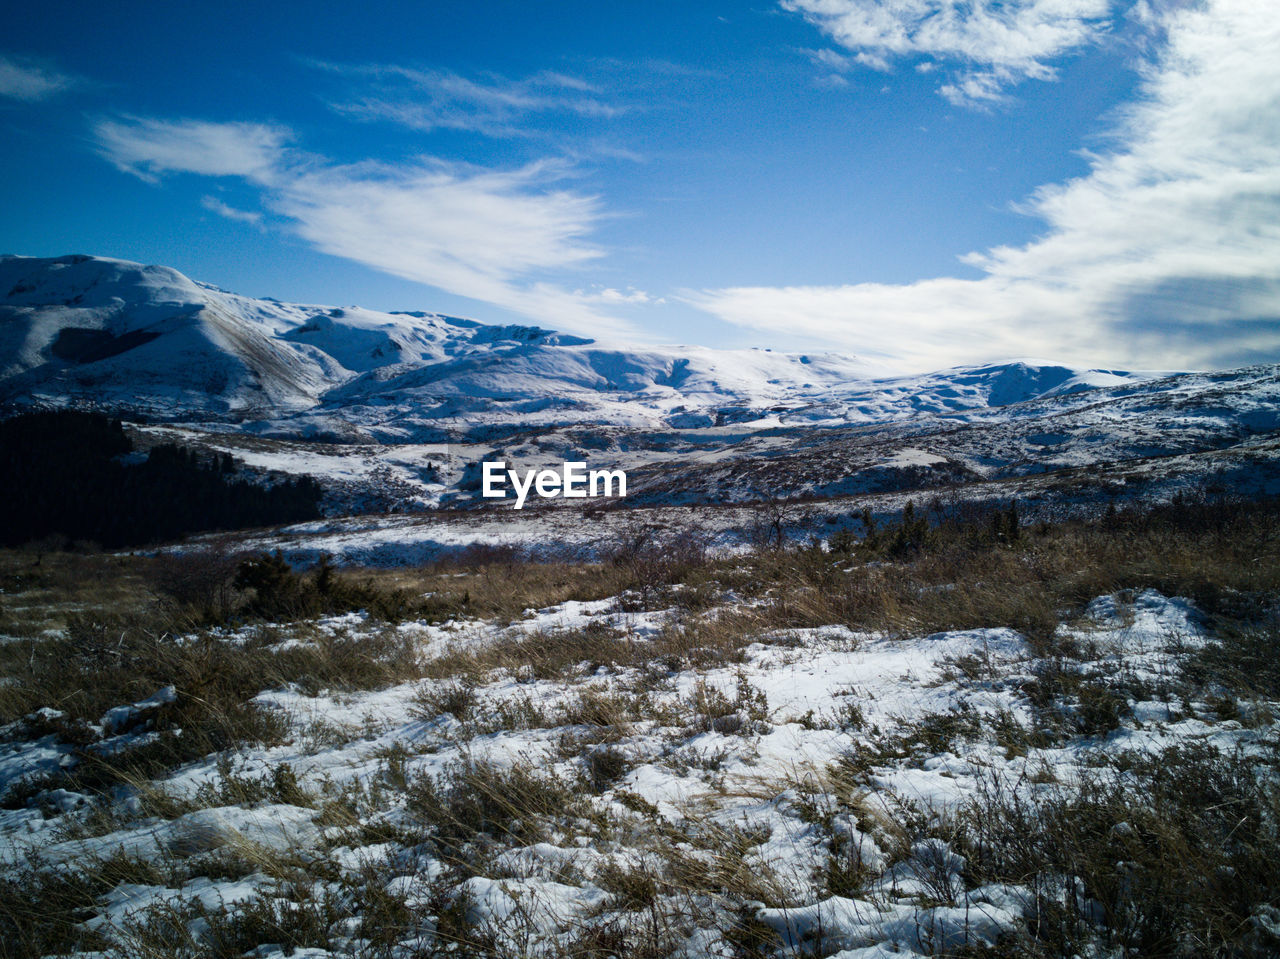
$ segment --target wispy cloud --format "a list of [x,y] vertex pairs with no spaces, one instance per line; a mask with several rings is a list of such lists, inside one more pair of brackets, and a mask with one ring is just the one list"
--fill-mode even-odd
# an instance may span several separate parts
[[597,286],[590,291],[579,289],[573,294],[585,302],[598,303],[612,305],[628,304],[633,305],[656,304],[664,304],[666,299],[659,297],[655,298],[645,291],[630,287],[625,290],[619,290],[615,288]]
[[201,199],[201,205],[206,209],[218,215],[230,220],[256,225],[260,225],[262,220],[262,214],[257,212],[241,210],[230,206],[217,198],[206,194]]
[[[509,170],[486,170],[428,159],[401,165],[373,162],[341,165],[291,147],[292,134],[284,128],[254,124],[130,117],[97,122],[94,130],[100,152],[119,168],[151,181],[172,173],[238,177],[260,190],[263,205],[289,222],[294,232],[321,251],[456,294],[497,305],[556,327],[594,334],[635,335],[628,323],[597,308],[617,304],[569,291],[547,280],[548,274],[575,269],[603,254],[587,240],[604,214],[598,199],[564,187],[569,171],[564,163],[540,162]],[[202,205],[222,215],[252,223],[254,216],[206,195]]]
[[219,123],[187,119],[165,120],[137,117],[99,120],[92,129],[101,154],[120,169],[150,181],[165,173],[184,172],[215,176],[236,176],[262,183],[268,182],[275,176],[284,155],[285,146],[293,135],[283,127],[251,123]]
[[514,284],[513,280],[543,271],[573,268],[601,254],[585,240],[601,214],[597,199],[555,187],[556,170],[536,164],[512,171],[473,171],[441,163],[399,167],[371,163],[351,166],[333,166],[280,178],[269,204],[296,223],[297,232],[322,251],[455,293],[525,312],[522,296],[530,291]]
[[855,64],[888,71],[896,59],[924,57],[961,64],[952,77],[939,86],[939,93],[955,104],[984,105],[1003,98],[1005,88],[1025,79],[1049,79],[1055,75],[1050,61],[1096,41],[1106,29],[1113,0],[1007,0],[998,4],[965,0],[779,0],[784,9],[801,14],[853,55],[845,58],[830,52],[822,62],[826,68],[849,69]]
[[344,115],[363,120],[386,120],[425,132],[438,129],[466,130],[493,137],[526,136],[530,131],[529,123],[540,114],[568,114],[597,119],[609,119],[622,113],[624,108],[606,101],[595,87],[583,79],[547,70],[518,80],[491,73],[471,78],[452,71],[416,69],[395,65],[348,65],[312,60],[312,66],[361,82],[361,91],[331,101],[330,105]]
[[84,85],[83,79],[56,69],[48,63],[25,57],[13,57],[0,54],[0,96],[29,103],[45,100]]
[[829,287],[719,289],[689,294],[690,301],[729,322],[776,333],[797,333],[926,368],[1012,355],[1049,355],[1079,362],[1117,362],[1152,367],[1221,366],[1257,360],[1280,350],[1280,21],[1267,6],[1246,0],[1208,0],[1200,5],[1165,11],[1166,46],[1145,73],[1140,97],[1123,117],[1112,152],[1091,158],[1091,171],[1081,178],[1039,189],[1025,205],[1025,211],[1046,221],[1046,234],[1026,246],[997,248],[963,258],[986,274],[978,280],[937,278],[906,285],[861,284]]

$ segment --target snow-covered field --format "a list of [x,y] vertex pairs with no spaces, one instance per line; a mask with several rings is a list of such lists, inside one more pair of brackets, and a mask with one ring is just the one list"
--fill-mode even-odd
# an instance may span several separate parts
[[[1109,814],[1101,854],[1119,874],[1151,869],[1150,850],[1163,842],[1143,808],[1145,783],[1167,768],[1257,778],[1275,799],[1280,702],[1205,680],[1204,662],[1225,641],[1195,602],[1149,589],[1100,595],[1045,639],[1000,626],[941,631],[858,631],[843,625],[747,628],[758,600],[731,590],[713,604],[686,601],[679,585],[647,603],[634,593],[527,610],[514,619],[455,618],[380,624],[356,612],[301,624],[220,630],[215,642],[280,655],[342,642],[410,651],[413,677],[365,688],[268,683],[251,701],[278,729],[270,745],[237,744],[158,775],[131,774],[104,795],[77,787],[103,758],[126,756],[161,738],[178,695],[172,685],[112,708],[72,737],[56,704],[6,726],[0,754],[0,862],[62,896],[80,874],[95,874],[62,941],[104,955],[197,954],[211,942],[238,942],[246,955],[500,955],[835,956],[1006,954],[1053,910],[1090,955],[1112,955],[1115,935],[1141,945],[1142,905],[1131,929],[1117,929],[1111,890],[1081,861],[1080,875],[1062,874],[1052,862],[1019,878],[984,844],[1020,812],[1050,833],[1063,809]],[[1260,893],[1234,940],[1254,956],[1280,946],[1274,891]],[[1279,826],[1232,806],[1249,843],[1266,844]]]
[[[878,523],[898,518],[909,502],[920,508],[936,501],[948,510],[999,508],[1016,501],[1027,519],[1042,520],[1095,515],[1109,506],[1130,507],[1203,493],[1206,487],[1250,497],[1280,496],[1280,440],[1269,437],[1225,450],[1182,454],[957,485],[832,496],[794,502],[627,506],[584,510],[559,503],[516,511],[505,505],[492,509],[341,516],[232,537],[243,550],[280,550],[293,563],[306,567],[325,555],[348,565],[382,567],[409,566],[463,556],[474,550],[497,548],[536,558],[597,558],[615,551],[618,543],[641,537],[663,538],[677,531],[709,549],[728,554],[757,546],[777,518],[788,543],[826,541],[841,531],[860,533],[862,511],[869,510]],[[171,548],[175,553],[206,548],[211,538],[199,538]]]

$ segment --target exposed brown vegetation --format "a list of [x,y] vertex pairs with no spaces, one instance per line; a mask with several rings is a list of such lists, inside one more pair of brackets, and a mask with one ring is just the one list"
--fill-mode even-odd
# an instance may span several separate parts
[[[339,870],[323,851],[304,856],[244,848],[197,860],[147,862],[124,855],[66,870],[14,866],[0,880],[0,955],[29,956],[125,946],[131,955],[241,956],[266,943],[383,955],[502,955],[509,946],[471,916],[461,882],[498,873],[496,854],[540,842],[635,851],[599,866],[589,879],[604,895],[597,911],[564,930],[550,956],[669,956],[698,928],[715,928],[740,956],[778,956],[788,948],[754,910],[799,906],[785,883],[749,855],[768,835],[691,813],[676,821],[619,784],[642,761],[715,772],[722,758],[685,749],[698,736],[747,744],[777,723],[764,696],[740,675],[736,687],[671,682],[679,671],[735,666],[753,642],[804,652],[792,629],[837,624],[889,636],[1007,625],[1029,637],[1040,658],[1017,681],[1032,722],[956,707],[892,732],[871,728],[853,700],[838,715],[806,716],[800,724],[856,736],[844,761],[802,780],[758,783],[762,802],[781,796],[826,845],[817,883],[825,895],[871,897],[877,876],[856,837],[873,836],[894,863],[919,855],[921,842],[940,839],[966,860],[958,876],[940,865],[920,903],[955,904],[975,885],[1010,882],[1031,891],[1028,920],[995,947],[972,943],[936,954],[1042,957],[1128,950],[1144,955],[1270,956],[1280,944],[1267,924],[1280,883],[1280,755],[1265,737],[1251,754],[1182,746],[1149,755],[1110,755],[1076,782],[1029,768],[1017,788],[993,774],[970,805],[945,815],[875,794],[877,771],[976,743],[994,744],[1012,758],[1084,735],[1102,737],[1128,722],[1129,699],[1146,696],[1070,643],[1059,628],[1098,595],[1150,588],[1195,599],[1218,640],[1186,652],[1179,687],[1161,691],[1162,702],[1197,702],[1195,715],[1256,730],[1271,721],[1255,703],[1279,699],[1280,504],[1204,500],[1048,525],[1023,525],[1012,507],[959,521],[938,508],[909,514],[835,550],[770,541],[751,554],[719,559],[648,532],[596,563],[531,563],[506,554],[413,570],[291,569],[275,558],[216,551],[179,560],[3,552],[0,666],[0,718],[11,741],[49,736],[77,748],[70,768],[8,792],[10,807],[48,802],[45,790],[61,786],[95,799],[75,820],[83,836],[101,835],[129,824],[113,797],[127,791],[138,815],[170,819],[199,808],[270,803],[301,808],[338,834],[330,844],[389,843],[400,851],[384,866]],[[412,765],[432,743],[379,745],[377,772],[338,787],[302,783],[290,764],[252,775],[233,769],[234,750],[304,735],[253,699],[260,691],[288,686],[309,693],[373,689],[418,680],[412,710],[469,758],[427,775]],[[259,894],[234,908],[212,909],[188,898],[156,906],[102,935],[81,925],[121,883],[170,886],[213,873],[265,877]],[[534,631],[518,627],[525,610],[614,596],[617,611],[671,610],[660,629],[633,636],[621,616],[586,628]],[[541,731],[558,774],[525,757],[504,764],[468,757],[477,738],[513,729]],[[156,734],[121,753],[97,750],[103,713],[172,685],[176,695],[116,731]],[[219,756],[216,779],[180,799],[154,781],[179,764]],[[392,623],[403,617],[461,623],[457,641],[428,649]],[[972,656],[949,661],[950,674],[978,684],[994,678],[990,664]],[[406,863],[428,855],[448,866],[405,891]],[[558,681],[573,693],[548,704],[512,679]],[[357,626],[315,621],[321,614],[356,609],[369,613]],[[654,729],[661,757],[636,757],[635,742]],[[482,641],[468,642],[467,621],[487,619]],[[533,919],[515,914],[509,922],[532,937]],[[820,937],[802,947],[825,954]]]

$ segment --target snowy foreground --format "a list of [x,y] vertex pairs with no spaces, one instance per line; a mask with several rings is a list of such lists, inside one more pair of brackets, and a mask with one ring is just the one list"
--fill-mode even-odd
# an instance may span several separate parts
[[[422,662],[457,663],[429,677],[361,693],[272,687],[255,701],[286,724],[278,746],[237,748],[184,766],[163,778],[116,788],[111,809],[64,788],[0,813],[5,867],[64,877],[92,869],[109,876],[79,920],[104,955],[404,956],[457,953],[512,956],[606,955],[775,956],[1004,955],[996,943],[1066,913],[1087,924],[1104,909],[1082,878],[1047,871],[995,881],[979,839],[1017,810],[1065,809],[1086,783],[1118,790],[1135,808],[1095,837],[1117,876],[1153,842],[1125,777],[1148,757],[1217,752],[1249,768],[1274,771],[1280,703],[1188,699],[1185,666],[1215,640],[1192,602],[1148,591],[1098,597],[1083,617],[1059,627],[1057,648],[1073,650],[1073,658],[1039,658],[1026,637],[1005,628],[900,636],[855,633],[842,626],[764,632],[720,664],[692,666],[675,656],[619,667],[587,660],[552,677],[531,651],[559,636],[602,637],[640,649],[694,618],[712,624],[727,608],[643,610],[629,596],[536,609],[510,624],[472,620],[375,626],[356,613],[298,627],[246,627],[225,641],[294,647],[344,637],[402,641]],[[174,690],[161,689],[148,699],[109,710],[82,751],[53,734],[23,740],[11,725],[0,753],[0,785],[9,792],[91,754],[113,755],[145,744]],[[1263,954],[1280,943],[1280,910],[1261,905],[1239,937]],[[484,653],[529,646],[528,666]],[[235,925],[238,945],[196,952]],[[1100,935],[1087,954],[1120,956],[1124,950]]]

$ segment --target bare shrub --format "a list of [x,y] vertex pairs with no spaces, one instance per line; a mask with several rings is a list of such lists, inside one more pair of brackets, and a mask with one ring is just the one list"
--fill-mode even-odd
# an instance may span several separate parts
[[473,715],[477,702],[477,693],[474,685],[464,680],[456,680],[443,683],[425,685],[416,692],[414,698],[414,713],[426,719],[434,719],[442,715],[451,715],[459,721],[466,721]]
[[633,524],[610,545],[601,551],[604,561],[624,574],[627,588],[640,594],[641,605],[647,608],[655,593],[662,587],[684,582],[693,571],[706,565],[708,561],[708,548],[705,534],[694,528],[671,530],[652,524],[638,522]]
[[150,570],[151,581],[157,590],[177,603],[181,611],[188,612],[200,623],[225,623],[233,616],[241,602],[242,596],[235,584],[236,576],[242,558],[229,543],[224,542],[166,556]]

